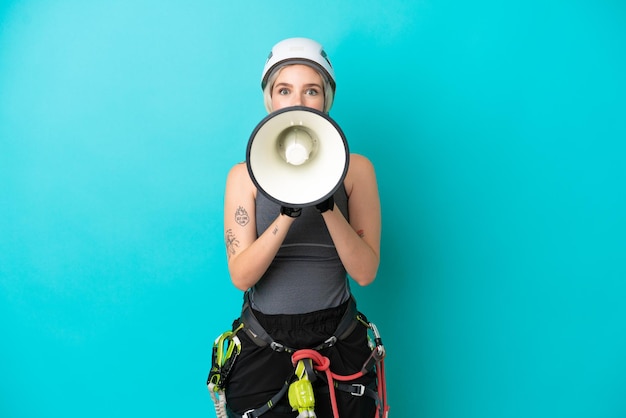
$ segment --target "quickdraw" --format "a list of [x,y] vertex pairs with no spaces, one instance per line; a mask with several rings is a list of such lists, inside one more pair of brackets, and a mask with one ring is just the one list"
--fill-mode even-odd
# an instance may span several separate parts
[[225,386],[230,372],[235,361],[241,351],[241,344],[239,339],[235,334],[242,328],[242,324],[235,331],[228,331],[218,336],[214,342],[212,352],[212,366],[207,379],[207,386],[215,407],[217,418],[228,418],[226,410]]

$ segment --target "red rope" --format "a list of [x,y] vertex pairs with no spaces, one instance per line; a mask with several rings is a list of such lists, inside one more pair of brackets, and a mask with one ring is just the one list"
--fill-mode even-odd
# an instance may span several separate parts
[[[377,407],[377,415],[387,418],[389,409],[389,404],[388,406],[387,401],[386,394],[387,396],[385,375],[384,366],[384,361],[382,358],[377,366],[378,384],[379,405]],[[382,414],[380,413],[382,409]]]
[[292,356],[292,362],[295,367],[298,361],[305,359],[310,359],[313,361],[315,369],[326,373],[329,388],[333,413],[335,418],[339,418],[336,396],[333,380],[344,381],[349,381],[357,379],[364,375],[363,370],[354,374],[346,376],[336,374],[330,371],[330,359],[322,355],[317,351],[309,349],[304,349],[295,352]]

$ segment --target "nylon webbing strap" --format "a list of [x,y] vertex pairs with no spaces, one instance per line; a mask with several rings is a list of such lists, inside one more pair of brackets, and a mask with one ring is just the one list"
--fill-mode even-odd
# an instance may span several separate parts
[[245,412],[242,418],[257,418],[261,416],[267,412],[274,407],[279,400],[285,395],[289,387],[289,384],[286,380],[285,383],[279,392],[274,395],[267,403],[260,407],[256,409]]
[[244,326],[243,330],[252,340],[257,346],[263,347],[269,345],[273,350],[281,352],[284,351],[291,352],[295,352],[296,350],[276,342],[265,330],[258,321],[258,320],[252,311],[250,304],[248,291],[244,295],[244,303],[240,319]]
[[[257,346],[263,347],[268,345],[274,350],[280,352],[284,351],[292,353],[298,350],[284,345],[275,341],[265,330],[261,325],[255,316],[250,305],[249,296],[248,292],[244,292],[244,302],[240,319],[244,326],[243,331],[254,341]],[[357,317],[358,313],[355,299],[351,295],[348,306],[333,335],[319,346],[314,348],[316,350],[329,347],[333,345],[338,341],[347,338],[357,325]]]
[[[348,384],[335,382],[334,385],[337,389],[350,394],[357,397],[366,396],[371,398],[378,402],[379,398],[378,393],[374,390],[368,388],[361,384]],[[326,391],[320,390],[321,393]]]

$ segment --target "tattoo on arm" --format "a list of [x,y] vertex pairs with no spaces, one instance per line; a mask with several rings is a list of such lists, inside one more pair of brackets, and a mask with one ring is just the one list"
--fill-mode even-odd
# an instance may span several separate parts
[[365,234],[364,232],[365,231],[361,229],[357,231],[356,230],[357,235],[362,238],[363,238]]
[[248,224],[250,220],[250,218],[245,208],[241,206],[239,206],[236,211],[235,214],[235,220],[240,226],[244,226]]
[[225,241],[227,252],[228,259],[229,258],[236,254],[236,248],[239,247],[239,241],[234,234],[232,230],[233,229],[228,229],[225,234]]

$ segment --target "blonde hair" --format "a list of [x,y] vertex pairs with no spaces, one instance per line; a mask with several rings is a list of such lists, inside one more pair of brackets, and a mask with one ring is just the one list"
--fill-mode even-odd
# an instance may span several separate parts
[[[273,111],[272,106],[272,92],[273,86],[281,70],[291,64],[287,64],[274,69],[268,78],[267,83],[263,91],[265,107],[269,114]],[[323,81],[324,97],[324,114],[329,112],[334,100],[334,91],[328,79],[314,67],[311,67],[319,73]]]

